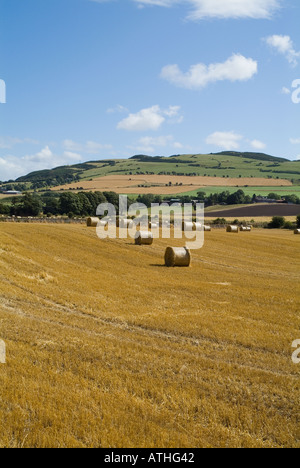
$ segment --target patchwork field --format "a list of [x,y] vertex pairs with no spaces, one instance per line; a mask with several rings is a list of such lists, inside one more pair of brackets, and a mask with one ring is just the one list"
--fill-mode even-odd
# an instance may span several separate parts
[[231,206],[227,206],[222,209],[214,210],[216,211],[211,210],[206,213],[206,217],[213,218],[222,217],[226,216],[230,218],[232,217],[241,219],[250,218],[272,218],[273,216],[294,217],[293,222],[300,213],[300,205],[278,204],[256,204],[254,205],[249,205],[242,207],[240,206],[236,208]]
[[[276,179],[254,178],[247,177],[241,178],[207,177],[196,176],[192,177],[186,176],[146,175],[141,176],[135,175],[130,176],[126,175],[109,175],[105,177],[101,177],[88,181],[82,181],[62,186],[55,187],[54,191],[73,189],[80,189],[92,191],[113,191],[117,193],[132,194],[140,193],[167,194],[177,194],[180,192],[192,191],[196,189],[203,189],[210,186],[229,187],[258,187],[262,186],[269,187],[292,187],[292,182],[285,179]],[[172,185],[168,185],[171,181]]]
[[[0,365],[1,419],[0,447],[296,447],[300,446],[299,404],[300,392],[300,366],[292,363],[292,342],[300,338],[299,325],[300,236],[295,236],[289,231],[256,230],[236,235],[217,230],[207,233],[204,249],[192,252],[192,268],[166,269],[163,264],[164,250],[171,241],[157,240],[152,246],[136,247],[131,240],[98,240],[94,229],[79,225],[2,224],[0,229],[0,336],[7,344],[7,364]],[[183,245],[181,240],[171,240],[172,245]]]

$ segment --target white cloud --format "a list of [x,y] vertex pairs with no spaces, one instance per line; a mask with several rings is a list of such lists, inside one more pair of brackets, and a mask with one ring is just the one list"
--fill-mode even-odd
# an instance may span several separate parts
[[53,154],[49,147],[50,146],[47,146],[44,148],[39,152],[33,155],[28,155],[23,157],[22,159],[25,161],[29,161],[37,163],[42,163],[42,164],[46,163],[47,164],[52,160],[54,155]]
[[179,87],[181,87],[194,90],[203,88],[209,84],[220,81],[228,80],[232,82],[239,81],[246,81],[252,78],[258,71],[258,66],[257,62],[250,58],[246,58],[239,54],[233,54],[230,58],[223,63],[216,63],[206,66],[205,64],[201,63],[191,66],[188,72],[184,73],[180,70],[178,64],[165,66],[162,70],[161,75],[162,78]]
[[287,87],[283,87],[281,91],[283,95],[284,93],[286,95],[291,94],[290,88],[289,90]]
[[290,141],[291,144],[296,144],[294,145],[300,144],[300,138],[296,138],[295,140],[295,138],[291,138]]
[[163,111],[164,114],[169,117],[173,117],[178,116],[178,114],[180,110],[180,106],[170,106],[168,109]]
[[266,148],[266,144],[259,140],[252,140],[250,143],[253,148],[257,150],[262,150]]
[[166,118],[171,118],[178,117],[177,123],[181,121],[179,114],[180,108],[179,106],[171,106],[165,110],[161,109],[160,106],[156,105],[149,108],[143,109],[135,114],[131,114],[126,118],[119,122],[117,128],[128,131],[139,131],[158,130],[166,120]]
[[232,18],[236,19],[240,18],[267,19],[271,18],[276,11],[280,8],[281,0],[133,0],[140,6],[152,5],[166,7],[171,7],[182,4],[189,6],[191,10],[188,16],[189,19],[193,20],[197,20],[205,18],[218,18],[222,19],[227,18]]
[[64,151],[62,155],[55,155],[47,145],[42,150],[35,154],[24,156],[20,158],[13,155],[8,155],[0,158],[0,177],[2,181],[11,179],[15,179],[19,177],[35,171],[54,168],[60,166],[73,164],[81,162],[82,158],[80,154],[67,151]]
[[63,146],[67,151],[71,151],[80,152],[87,154],[98,154],[100,151],[105,150],[110,150],[113,148],[112,145],[106,144],[102,144],[92,141],[88,141],[84,144],[78,143],[68,139],[63,141]]
[[217,146],[226,150],[232,150],[239,149],[239,144],[242,139],[244,137],[232,131],[229,132],[216,132],[212,134],[207,137],[206,142],[207,144]]
[[263,142],[257,139],[251,140],[245,139],[244,136],[237,133],[233,131],[227,132],[215,132],[210,135],[206,138],[206,144],[210,145],[217,146],[225,150],[238,150],[242,142],[245,144],[250,145],[253,149],[261,151],[261,150],[265,149],[267,145]]
[[270,47],[274,49],[280,54],[284,56],[292,66],[297,66],[300,55],[300,51],[296,51],[292,40],[290,36],[278,35],[274,35],[266,38],[265,40]]

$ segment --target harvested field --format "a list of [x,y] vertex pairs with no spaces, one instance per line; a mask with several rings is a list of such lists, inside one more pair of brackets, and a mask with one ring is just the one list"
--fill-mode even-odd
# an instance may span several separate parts
[[[231,236],[222,230],[209,232],[203,249],[192,252],[192,268],[164,268],[164,252],[170,241],[156,239],[152,246],[135,246],[130,239],[99,241],[94,230],[81,225],[7,224],[0,225],[0,336],[7,344],[7,364],[0,366],[1,401],[0,406],[2,429],[0,436],[0,447],[296,447],[300,446],[299,416],[300,366],[292,363],[292,342],[299,338],[300,237],[288,231],[254,230],[250,236]],[[182,246],[182,240],[172,240],[172,246]]]
[[[230,187],[243,187],[247,186],[252,187],[268,186],[273,187],[289,187],[293,185],[289,180],[283,179],[247,178],[234,178],[208,177],[194,176],[196,177],[180,176],[150,175],[137,176],[139,175],[126,176],[124,175],[113,176],[109,176],[96,178],[91,181],[84,181],[56,187],[52,190],[80,189],[92,191],[113,191],[117,193],[131,194],[142,193],[165,194],[177,194],[179,191],[184,192],[188,190],[192,190],[199,189],[211,186]],[[171,182],[173,186],[165,186]]]
[[278,216],[289,217],[293,216],[295,217],[300,214],[300,205],[276,204],[256,204],[254,205],[250,205],[243,207],[234,208],[215,211],[210,211],[205,214],[205,218],[216,218],[220,217],[245,219],[248,218],[254,218],[259,217],[270,218],[274,216]]
[[16,198],[17,197],[21,195],[13,195],[1,194],[0,192],[0,200],[8,200],[12,198]]

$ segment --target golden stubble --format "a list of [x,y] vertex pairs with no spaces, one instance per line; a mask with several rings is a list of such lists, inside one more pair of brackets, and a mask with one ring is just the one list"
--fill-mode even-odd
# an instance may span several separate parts
[[[299,447],[299,367],[291,362],[292,342],[300,338],[299,315],[300,238],[289,231],[256,231],[234,235],[218,230],[206,234],[204,249],[192,252],[192,266],[188,268],[164,268],[164,251],[171,241],[155,240],[152,246],[135,246],[133,240],[99,240],[94,229],[79,225],[48,225],[6,224],[0,226],[0,336],[7,344],[7,364],[0,367],[1,399],[0,403],[1,421],[0,447]],[[177,240],[170,245],[181,246],[184,242]]]

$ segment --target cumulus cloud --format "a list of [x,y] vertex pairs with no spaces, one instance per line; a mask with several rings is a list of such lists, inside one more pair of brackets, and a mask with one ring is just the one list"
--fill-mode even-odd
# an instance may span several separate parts
[[231,132],[215,132],[207,137],[206,142],[207,144],[217,146],[224,149],[229,150],[234,149],[232,150],[239,149],[239,144],[240,142],[243,138],[243,136],[238,134],[233,131],[229,131]]
[[240,148],[240,144],[244,141],[244,144],[251,145],[252,148],[260,151],[266,148],[267,145],[263,142],[257,139],[251,140],[245,139],[244,136],[237,133],[233,131],[225,132],[217,132],[219,131],[213,133],[206,138],[206,144],[219,147],[225,150],[237,150]]
[[38,152],[34,154],[24,156],[19,158],[13,155],[9,155],[0,157],[0,172],[2,181],[6,180],[15,179],[34,171],[49,169],[60,166],[74,164],[80,162],[82,159],[81,155],[73,152],[65,151],[60,155],[54,154],[48,145],[46,146]]
[[151,5],[165,7],[171,7],[179,5],[186,5],[191,9],[187,17],[191,20],[200,20],[206,18],[214,18],[225,19],[230,18],[237,19],[241,18],[264,19],[270,19],[276,11],[280,8],[281,0],[132,0],[141,7],[143,7]]
[[298,61],[300,57],[300,51],[296,51],[292,40],[290,36],[286,35],[274,35],[266,38],[265,40],[268,45],[277,52],[285,57],[288,61],[294,67],[298,65]]
[[250,143],[253,148],[257,150],[262,150],[266,148],[266,144],[259,140],[252,140]]
[[147,108],[141,110],[135,114],[128,114],[130,115],[118,123],[117,128],[122,130],[131,131],[146,131],[151,130],[155,131],[159,129],[166,120],[167,118],[171,119],[176,117],[178,120],[176,121],[182,121],[179,115],[180,107],[178,106],[171,106],[167,109],[162,109],[157,105]]
[[223,63],[216,63],[208,65],[201,63],[191,66],[188,72],[185,73],[181,71],[178,65],[168,65],[163,68],[161,72],[161,77],[174,85],[192,90],[204,88],[211,83],[227,80],[232,82],[239,81],[246,81],[252,78],[258,71],[258,63],[251,58],[247,58],[239,54],[233,54],[230,58]]
[[300,138],[291,138],[290,141],[291,144],[296,144],[294,145],[300,144]]

